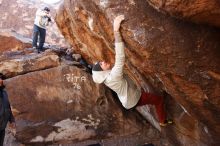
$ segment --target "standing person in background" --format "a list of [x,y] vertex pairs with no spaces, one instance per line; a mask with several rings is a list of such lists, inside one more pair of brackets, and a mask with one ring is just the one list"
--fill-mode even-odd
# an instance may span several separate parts
[[[34,20],[33,36],[33,40],[32,45],[35,50],[36,48],[39,54],[42,50],[43,52],[43,46],[45,41],[46,33],[46,26],[48,26],[51,21],[50,10],[48,7],[44,7],[43,11],[42,9],[38,9],[36,13],[35,22]],[[38,35],[39,37],[39,45],[37,48]]]
[[103,83],[111,89],[116,92],[122,105],[127,109],[130,109],[136,106],[142,106],[147,104],[151,104],[155,106],[156,110],[159,120],[160,126],[166,126],[167,124],[171,124],[174,122],[171,120],[167,119],[166,114],[164,107],[164,98],[161,96],[159,96],[152,92],[146,92],[142,89],[138,88],[134,83],[127,78],[125,78],[123,70],[125,62],[124,42],[123,42],[120,31],[119,32],[121,22],[124,20],[124,15],[119,15],[114,19],[114,23],[113,27],[115,39],[115,63],[113,67],[111,67],[111,64],[105,61],[100,61],[93,65],[92,72],[93,81],[97,83]]
[[3,146],[5,134],[5,129],[9,120],[10,124],[9,126],[14,129],[16,128],[15,121],[15,119],[12,113],[6,90],[4,89],[5,87],[3,83],[3,79],[5,79],[4,75],[1,72],[0,75],[0,146]]

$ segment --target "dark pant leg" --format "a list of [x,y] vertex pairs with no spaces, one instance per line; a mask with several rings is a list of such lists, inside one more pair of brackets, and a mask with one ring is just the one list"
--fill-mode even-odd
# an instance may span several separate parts
[[0,131],[0,146],[3,146],[5,134],[5,130],[6,129]]
[[32,47],[36,47],[37,49],[37,44],[39,33],[39,31],[38,26],[34,25],[33,32],[33,38]]
[[46,29],[40,28],[40,40],[38,49],[41,51],[43,51],[43,46],[45,41],[46,33]]
[[138,106],[146,105],[147,104],[151,104],[155,106],[156,110],[159,120],[160,123],[163,123],[165,121],[166,117],[166,113],[164,107],[164,98],[162,96],[158,96],[154,94],[144,92],[143,90],[139,101],[137,105]]

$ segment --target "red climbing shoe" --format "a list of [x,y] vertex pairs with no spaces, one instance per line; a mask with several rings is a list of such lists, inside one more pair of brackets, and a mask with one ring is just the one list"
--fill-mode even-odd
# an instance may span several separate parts
[[166,119],[164,123],[160,123],[160,126],[164,127],[168,125],[173,124],[173,120],[169,119],[167,119],[167,121]]

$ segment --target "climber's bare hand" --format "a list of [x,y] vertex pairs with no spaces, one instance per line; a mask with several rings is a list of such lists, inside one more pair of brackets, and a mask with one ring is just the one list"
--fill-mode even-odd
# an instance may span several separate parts
[[119,31],[120,26],[121,22],[125,19],[124,15],[120,15],[118,16],[114,19],[114,23],[113,27],[114,31],[117,31],[115,32]]

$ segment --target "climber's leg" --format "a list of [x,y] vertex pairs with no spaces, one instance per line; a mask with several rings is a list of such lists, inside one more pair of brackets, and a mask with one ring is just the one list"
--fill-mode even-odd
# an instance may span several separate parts
[[37,49],[37,44],[39,33],[38,26],[34,25],[33,32],[32,45],[33,48]]
[[147,105],[145,104],[150,104],[155,105],[156,110],[159,120],[160,123],[164,123],[166,118],[166,113],[164,107],[164,98],[162,96],[158,96],[154,94],[150,93],[149,93],[142,91],[141,97],[137,105],[138,106]]

